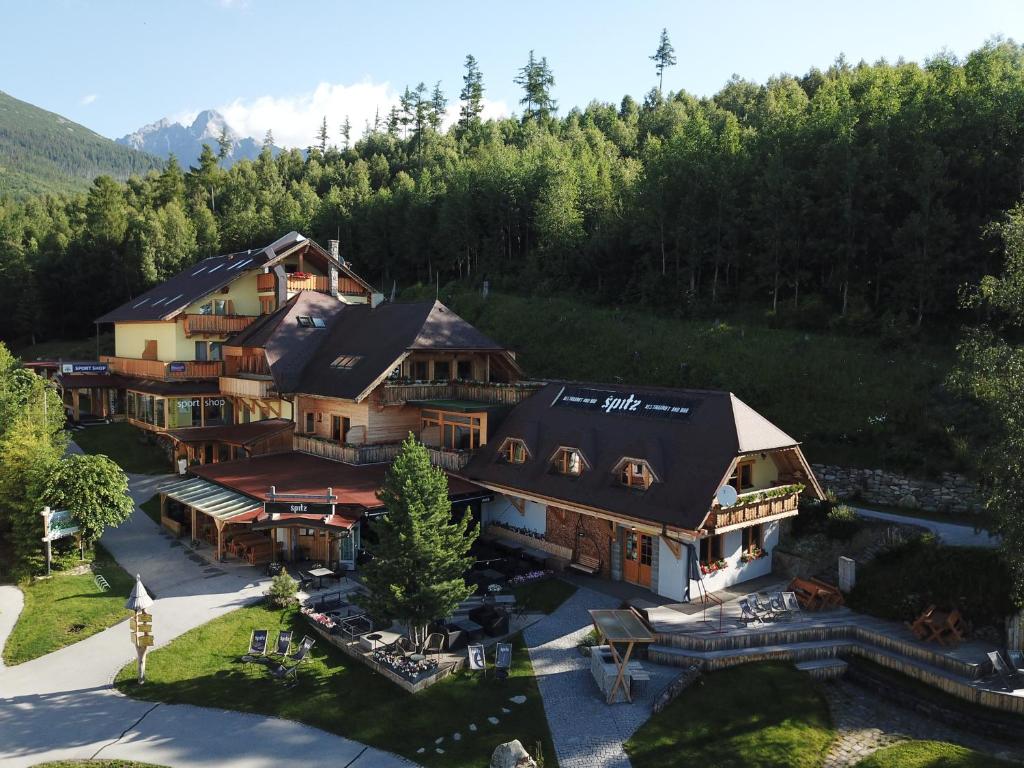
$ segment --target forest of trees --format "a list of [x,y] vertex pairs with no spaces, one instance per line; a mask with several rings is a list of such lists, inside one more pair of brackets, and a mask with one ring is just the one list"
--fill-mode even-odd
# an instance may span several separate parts
[[448,99],[439,87],[406,89],[399,105],[350,141],[348,121],[334,130],[324,123],[307,151],[294,150],[221,169],[215,146],[205,152],[195,168],[182,169],[172,157],[164,170],[123,184],[100,176],[85,195],[0,201],[0,304],[6,313],[0,336],[12,342],[89,335],[93,318],[201,257],[265,244],[293,228],[319,240],[338,238],[354,269],[387,293],[415,282],[488,279],[493,288],[539,293],[571,292],[602,303],[641,305],[681,315],[724,315],[738,310],[809,328],[842,327],[855,331],[935,329],[941,334],[956,325],[960,286],[999,271],[1000,259],[982,230],[1019,199],[1024,188],[1024,50],[1013,41],[995,40],[961,60],[942,53],[925,63],[850,64],[840,58],[830,69],[758,84],[734,78],[710,99],[663,91],[657,85],[676,59],[664,33],[652,66],[653,88],[641,104],[627,96],[618,104],[593,103],[558,114],[556,75],[532,50],[521,72],[502,74],[524,87],[521,117],[482,121],[481,112],[488,75],[468,56],[458,121],[446,130],[441,121]]

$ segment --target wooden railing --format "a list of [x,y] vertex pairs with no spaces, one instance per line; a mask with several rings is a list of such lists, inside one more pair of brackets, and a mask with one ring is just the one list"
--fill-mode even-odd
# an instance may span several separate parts
[[262,273],[257,275],[257,288],[258,292],[263,292],[274,291],[275,287],[275,275],[272,273]]
[[213,315],[185,314],[184,319],[184,332],[187,337],[197,333],[217,334],[226,335],[239,332],[247,327],[257,318],[253,316],[235,315]]
[[[308,435],[294,434],[293,439],[293,450],[349,464],[357,465],[381,463],[389,463],[397,457],[401,449],[401,443],[369,445],[362,446],[344,445],[335,441]],[[428,447],[431,463],[447,471],[458,472],[464,468],[471,456],[470,452],[445,450]]]
[[191,361],[169,362],[101,355],[100,360],[109,364],[111,372],[130,376],[159,379],[175,379],[217,378],[223,373],[223,363],[219,361]]
[[251,398],[264,399],[276,396],[273,380],[269,377],[231,376],[220,376],[219,381],[219,387],[222,394]]
[[506,405],[515,405],[527,398],[544,385],[542,383],[526,382],[514,384],[503,384],[480,382],[449,381],[445,382],[411,383],[387,382],[377,390],[382,405],[402,405],[410,401],[445,399],[464,400]]
[[471,453],[467,451],[460,451],[446,450],[430,447],[428,447],[428,451],[432,464],[447,471],[456,472],[460,472],[466,465],[471,457]]
[[310,290],[325,293],[329,293],[330,289],[330,281],[328,277],[324,276],[308,274],[304,277],[299,277],[290,274],[288,277],[288,289],[289,293],[304,290]]
[[764,489],[753,494],[765,494],[768,498],[760,499],[756,496],[747,502],[742,496],[736,505],[726,508],[715,507],[709,520],[709,528],[714,530],[752,523],[775,516],[798,511],[800,490],[794,489],[787,493],[772,496],[773,492],[777,492],[784,489],[793,488],[792,486],[782,486],[778,488]]

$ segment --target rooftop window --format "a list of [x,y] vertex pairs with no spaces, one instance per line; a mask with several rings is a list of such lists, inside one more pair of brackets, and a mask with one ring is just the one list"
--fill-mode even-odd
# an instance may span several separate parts
[[314,327],[319,328],[325,328],[325,321],[320,317],[312,317],[311,319]]
[[352,369],[362,358],[362,356],[356,355],[348,355],[344,354],[337,357],[331,364],[331,368],[344,369]]
[[325,322],[321,317],[315,316],[297,316],[296,318],[299,326],[308,328],[311,327],[320,329],[325,328]]
[[621,461],[617,469],[620,481],[625,486],[632,488],[638,488],[646,490],[655,480],[654,474],[648,463],[644,460],[626,458]]
[[500,451],[500,455],[507,463],[514,464],[524,464],[529,457],[529,453],[523,440],[516,438],[508,438],[502,445]]
[[552,459],[552,466],[556,472],[564,475],[577,476],[581,474],[584,468],[585,463],[581,454],[577,449],[564,447],[557,450]]

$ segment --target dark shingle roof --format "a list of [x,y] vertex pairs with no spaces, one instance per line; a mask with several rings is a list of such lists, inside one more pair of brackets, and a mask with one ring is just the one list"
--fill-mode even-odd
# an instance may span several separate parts
[[[733,459],[741,452],[767,450],[798,445],[792,439],[728,392],[551,383],[514,408],[485,446],[473,457],[462,474],[470,479],[639,519],[695,530],[701,525]],[[624,457],[647,460],[659,480],[645,491],[623,487],[613,471]],[[597,405],[576,408],[561,399],[561,395],[590,393],[604,404],[607,396],[626,398],[631,395],[643,402],[639,410],[605,412]],[[578,478],[553,472],[549,461],[560,447],[578,448],[589,466]],[[497,454],[508,437],[523,439],[530,457],[523,465],[507,464]],[[649,406],[683,407],[688,411],[672,416]]]
[[261,268],[280,251],[306,240],[303,236],[294,231],[261,249],[243,251],[206,258],[97,319],[97,323],[162,320],[172,317],[197,300],[224,287],[246,272]]

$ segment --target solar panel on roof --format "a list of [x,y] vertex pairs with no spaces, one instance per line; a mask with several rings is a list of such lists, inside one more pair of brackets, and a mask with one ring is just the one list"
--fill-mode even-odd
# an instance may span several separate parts
[[168,300],[167,304],[172,304],[178,300],[178,299],[182,298],[183,294],[179,294],[173,298]]
[[162,298],[155,301],[154,301],[152,306],[156,306],[166,301],[166,298]]
[[194,277],[198,275],[206,269],[206,268],[204,265],[191,274],[191,277]]
[[224,266],[224,263],[220,263],[209,270],[209,273],[212,273]]
[[251,263],[253,259],[249,258],[244,260],[229,267],[229,269],[235,270],[240,269],[247,264]]
[[138,308],[142,306],[144,304],[149,301],[149,298],[145,298],[143,299],[133,306],[133,308]]

